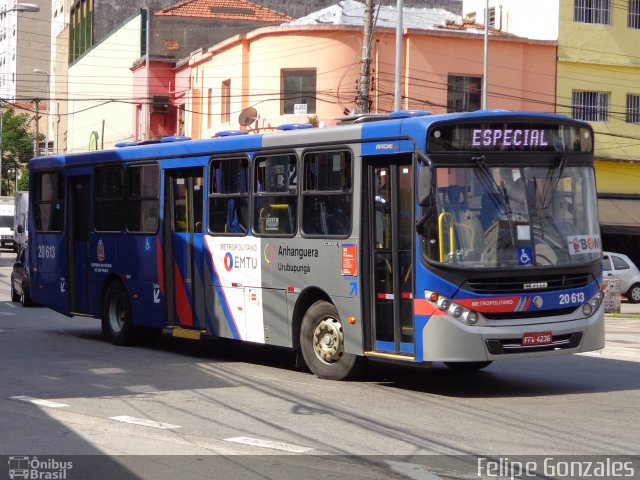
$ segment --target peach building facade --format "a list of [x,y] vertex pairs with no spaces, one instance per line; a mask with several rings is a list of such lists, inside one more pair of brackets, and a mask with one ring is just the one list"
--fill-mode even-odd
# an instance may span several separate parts
[[[362,54],[363,31],[361,26],[322,25],[304,26],[265,27],[232,38],[190,56],[190,91],[185,108],[185,133],[195,138],[207,138],[222,130],[233,129],[266,130],[284,123],[302,123],[335,124],[338,118],[355,110]],[[465,31],[463,27],[450,25],[441,29],[404,31],[401,88],[403,109],[419,109],[441,114],[456,105],[461,109],[476,109],[481,90],[483,71],[483,36],[478,32]],[[553,112],[555,103],[556,42],[531,40],[509,35],[495,34],[490,37],[488,63],[488,108],[497,109]],[[370,113],[387,113],[393,110],[395,71],[395,30],[380,28],[375,30],[370,49],[371,68]],[[241,113],[247,113],[248,108],[256,120],[247,126],[239,123]]]

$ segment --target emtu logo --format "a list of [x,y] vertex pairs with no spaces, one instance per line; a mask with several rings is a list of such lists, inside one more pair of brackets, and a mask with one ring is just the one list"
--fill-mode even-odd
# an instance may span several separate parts
[[233,263],[234,263],[232,254],[229,252],[227,252],[224,258],[224,264],[225,268],[229,273],[233,268]]

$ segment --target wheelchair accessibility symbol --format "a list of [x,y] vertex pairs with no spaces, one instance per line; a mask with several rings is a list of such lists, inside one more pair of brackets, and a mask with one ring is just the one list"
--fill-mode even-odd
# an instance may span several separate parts
[[518,248],[518,252],[519,264],[522,265],[527,265],[532,263],[532,249],[533,248],[529,247]]

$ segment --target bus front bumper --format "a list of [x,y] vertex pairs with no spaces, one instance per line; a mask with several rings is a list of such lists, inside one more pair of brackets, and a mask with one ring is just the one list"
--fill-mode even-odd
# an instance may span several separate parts
[[[429,319],[422,332],[422,361],[461,362],[472,362],[556,355],[593,351],[604,347],[604,309],[602,305],[591,317],[542,323],[531,323],[515,325],[510,321],[509,325],[475,326],[466,325],[448,315],[434,316]],[[537,333],[551,334],[551,342],[542,344],[528,344],[523,339]]]

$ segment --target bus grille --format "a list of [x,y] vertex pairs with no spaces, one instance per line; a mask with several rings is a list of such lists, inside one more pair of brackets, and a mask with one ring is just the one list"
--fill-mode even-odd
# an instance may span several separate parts
[[501,320],[512,319],[516,316],[518,319],[533,318],[538,318],[554,316],[567,315],[571,314],[580,307],[569,307],[567,308],[556,309],[515,312],[504,312],[496,313],[482,312],[482,315],[486,318],[492,320]]
[[[528,293],[577,288],[584,287],[590,283],[592,275],[581,273],[579,274],[562,274],[540,277],[503,277],[468,280],[461,287],[475,293],[485,294],[492,293]],[[536,286],[542,284],[547,286]]]
[[582,332],[576,332],[571,334],[557,335],[552,337],[552,343],[543,345],[523,346],[521,338],[503,339],[487,339],[486,344],[489,352],[493,355],[502,355],[537,352],[563,350],[579,347],[582,337]]

